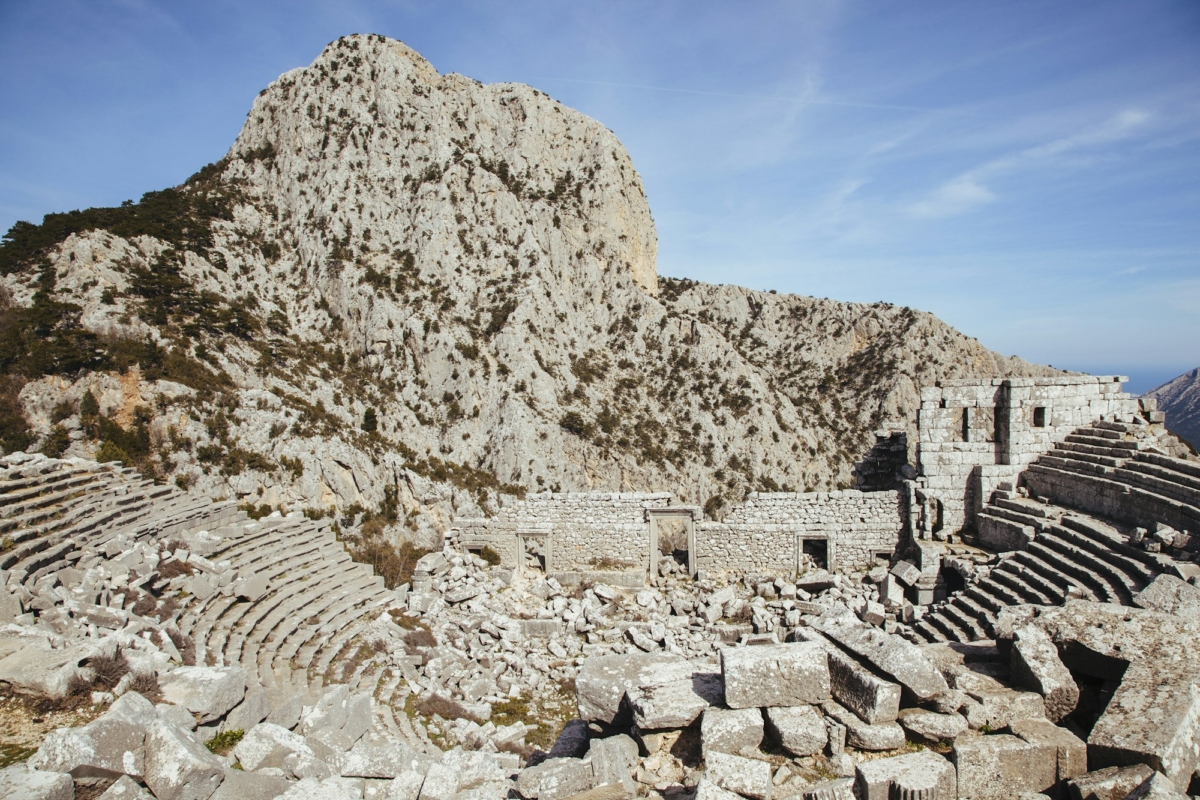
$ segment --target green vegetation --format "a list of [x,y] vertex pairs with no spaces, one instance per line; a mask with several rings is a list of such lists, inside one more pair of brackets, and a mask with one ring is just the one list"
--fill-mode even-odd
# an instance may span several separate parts
[[0,275],[22,270],[72,234],[101,229],[121,237],[152,236],[180,249],[192,250],[204,254],[212,244],[211,222],[217,219],[230,220],[236,195],[219,180],[225,165],[223,161],[207,166],[190,178],[183,186],[146,193],[137,204],[129,200],[116,208],[94,208],[45,215],[41,224],[18,221],[0,241]]
[[244,731],[240,729],[222,731],[204,745],[212,752],[219,755],[226,755],[244,738]]

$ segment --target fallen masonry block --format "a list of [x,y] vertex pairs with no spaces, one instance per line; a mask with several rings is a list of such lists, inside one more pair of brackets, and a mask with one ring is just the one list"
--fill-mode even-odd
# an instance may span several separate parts
[[964,738],[956,741],[951,758],[957,772],[959,795],[980,800],[1004,800],[1025,792],[1041,792],[1055,785],[1058,771],[1056,749],[1051,745],[1031,743],[1008,733]]
[[772,787],[772,775],[770,765],[766,762],[713,751],[706,759],[706,776],[722,789],[757,800],[765,800],[770,796]]
[[797,706],[823,702],[830,697],[830,675],[826,650],[820,645],[811,641],[750,647],[724,647],[720,652],[726,704],[731,708],[786,706]]
[[[441,765],[452,769],[458,777],[458,791],[464,791],[487,784],[505,780],[507,775],[500,765],[494,753],[471,751],[455,748],[444,753],[441,758]],[[422,767],[428,760],[417,762]]]
[[31,770],[22,762],[0,770],[0,797],[11,798],[21,798],[31,800],[74,800],[74,786],[71,776],[65,773]]
[[237,667],[183,666],[163,675],[159,680],[164,701],[183,706],[196,715],[201,724],[218,719],[242,701],[247,684],[247,672]]
[[968,730],[967,720],[959,714],[944,714],[918,708],[911,708],[900,711],[898,722],[904,729],[918,738],[932,742],[953,741]]
[[576,679],[576,689],[580,718],[590,722],[613,723],[621,709],[623,698],[628,690],[690,680],[695,670],[692,664],[680,656],[665,653],[643,654],[635,654],[597,657],[585,660]]
[[1156,772],[1143,782],[1139,787],[1129,794],[1126,800],[1188,800],[1189,796],[1179,791],[1172,781],[1162,774]]
[[855,791],[855,777],[845,777],[826,781],[809,786],[800,794],[801,800],[856,800]]
[[1200,612],[1200,589],[1175,576],[1163,573],[1132,599],[1135,605],[1142,608],[1194,619]]
[[822,750],[828,741],[828,735],[824,718],[813,706],[799,706],[797,707],[773,707],[765,710],[767,729],[775,740],[786,750],[794,756],[799,757],[809,756]]
[[307,777],[295,783],[291,784],[289,789],[275,800],[360,800],[363,796],[363,783],[358,779],[335,777],[328,777],[320,779]]
[[702,751],[706,755],[710,752],[721,752],[737,754],[747,747],[757,749],[761,743],[765,732],[763,715],[759,708],[750,708],[731,710],[716,708],[709,708],[704,711],[701,721],[701,737]]
[[1120,767],[1110,767],[1086,773],[1070,780],[1067,784],[1072,800],[1123,800],[1156,772],[1144,763]]
[[453,769],[440,763],[434,762],[426,773],[419,795],[419,800],[451,800],[458,793],[458,775]]
[[1194,622],[1161,612],[1083,601],[1070,601],[1062,607],[1008,608],[997,620],[998,632],[1012,631],[1023,627],[1021,620],[1041,628],[1056,646],[1070,669],[1105,680],[1121,681],[1088,737],[1089,765],[1096,768],[1145,762],[1178,784],[1185,784],[1200,765],[1200,752],[1196,746],[1196,733],[1200,720],[1200,665],[1194,654],[1200,651],[1200,631]]
[[146,727],[157,719],[157,713],[151,703],[136,692],[128,692],[116,701],[105,715],[79,728],[60,728],[47,735],[37,753],[31,760],[31,764],[41,770],[52,772],[66,772],[77,778],[114,778],[126,774],[141,778],[144,771],[144,748]]
[[1016,631],[1011,653],[1010,668],[1013,681],[1018,685],[1038,693],[1043,697],[1046,717],[1055,723],[1074,711],[1079,699],[1079,688],[1059,656],[1057,649],[1044,632],[1034,626],[1027,626]]
[[922,702],[930,700],[948,691],[949,687],[944,677],[916,645],[900,637],[866,625],[849,614],[821,616],[812,622],[813,627],[847,650],[868,662],[877,669],[890,676]]
[[161,721],[156,721],[147,728],[145,744],[145,783],[158,800],[203,800],[211,796],[224,778],[223,762],[211,753],[190,734]]
[[549,759],[531,767],[527,767],[518,774],[516,781],[516,790],[527,800],[551,800],[568,797],[591,788],[594,777],[591,763],[580,759],[564,759]]
[[716,783],[704,776],[702,776],[696,786],[694,800],[742,800],[741,796],[720,787]]
[[[127,775],[122,775],[99,796],[98,800],[154,800],[151,794],[134,780]],[[285,783],[276,793],[281,793],[286,787]],[[212,800],[223,800],[214,794]]]
[[627,690],[626,697],[633,712],[636,725],[645,730],[683,728],[692,724],[708,707],[720,704],[723,700],[724,691],[721,676],[717,674],[697,672],[683,680],[657,686],[642,686]]
[[906,561],[900,561],[889,571],[893,576],[905,586],[910,587],[916,584],[921,575],[920,569],[910,562]]
[[[282,775],[248,772],[235,769],[227,769],[223,781],[209,800],[265,800],[279,796],[288,790],[291,785]],[[147,793],[145,798],[136,797],[124,798],[109,798],[102,795],[100,800],[145,800],[151,796]]]
[[631,774],[638,758],[637,744],[628,735],[619,735],[592,741],[586,760],[591,761],[594,780],[588,796],[595,797],[602,797],[606,800],[628,800],[637,794],[637,786]]
[[1047,745],[1056,749],[1056,777],[1058,781],[1064,781],[1086,773],[1088,766],[1087,744],[1070,731],[1046,720],[1025,719],[1013,721],[1010,725],[1010,730],[1013,734],[1026,741],[1035,744]]
[[265,767],[282,767],[286,757],[293,753],[300,753],[311,757],[313,752],[302,736],[277,725],[269,723],[261,723],[246,731],[242,739],[233,749],[233,754],[245,770],[252,771]]
[[857,766],[856,783],[859,800],[888,800],[892,798],[920,798],[924,800],[952,800],[960,795],[954,766],[943,757],[930,751],[919,751],[889,758],[863,762]]
[[795,633],[805,641],[816,641],[824,645],[827,652],[832,697],[870,724],[895,720],[899,712],[901,689],[899,685],[879,677],[815,631],[800,629]]
[[821,706],[826,715],[846,728],[845,744],[856,749],[875,752],[894,750],[903,746],[905,742],[904,729],[895,722],[887,722],[871,725],[862,720],[853,713],[835,702],[829,701]]

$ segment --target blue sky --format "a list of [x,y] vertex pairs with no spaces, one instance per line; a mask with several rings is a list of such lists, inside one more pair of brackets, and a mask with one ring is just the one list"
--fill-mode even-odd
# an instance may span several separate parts
[[830,0],[826,2],[225,2],[0,0],[0,228],[53,211],[115,203],[182,180],[229,148],[256,93],[283,71],[309,63],[327,42],[350,32],[376,32],[406,41],[443,72],[459,72],[481,80],[526,82],[602,121],[619,135],[643,176],[658,228],[660,274],[856,301],[886,300],[931,311],[996,350],[1061,367],[1132,375],[1138,391],[1200,365],[1200,4],[1194,1],[973,3]]

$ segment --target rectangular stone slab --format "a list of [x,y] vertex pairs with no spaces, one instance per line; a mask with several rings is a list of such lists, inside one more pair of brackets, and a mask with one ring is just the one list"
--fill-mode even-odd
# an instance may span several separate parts
[[949,687],[942,675],[917,646],[900,637],[866,625],[852,616],[823,616],[813,621],[813,627],[850,652],[862,658],[909,690],[920,701],[929,700],[948,691]]
[[830,698],[830,675],[827,655],[823,646],[813,642],[721,648],[720,654],[725,687],[726,705],[733,709],[753,707],[792,706],[822,703]]
[[826,646],[830,673],[832,697],[870,724],[894,721],[898,718],[901,695],[901,687],[876,675],[815,631],[797,630],[797,636],[809,641],[816,641]]

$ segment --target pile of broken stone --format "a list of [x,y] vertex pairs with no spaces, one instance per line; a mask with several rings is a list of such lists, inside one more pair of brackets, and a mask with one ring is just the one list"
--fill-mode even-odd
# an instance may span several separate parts
[[[281,797],[290,800],[318,798],[436,798],[446,800],[455,797],[505,797],[513,765],[493,754],[464,752],[460,749],[428,755],[374,729],[374,700],[368,693],[352,694],[345,685],[332,686],[310,707],[292,701],[272,710],[261,689],[247,691],[247,675],[240,668],[180,667],[170,673],[162,688],[164,702],[155,705],[137,692],[126,692],[99,718],[79,728],[61,728],[50,734],[30,761],[0,770],[0,796],[36,800],[69,800],[77,789],[101,782],[103,800],[244,800]],[[245,732],[229,755],[218,755],[204,746],[201,726],[217,723],[222,731]]]
[[[1146,693],[1133,686],[1125,696],[1136,701],[1097,725],[1096,760],[1120,764],[1088,772],[1089,747],[1071,714],[1080,703],[1080,689],[1059,657],[1055,639],[1077,645],[1098,628],[1111,631],[1110,647],[1121,651],[1120,619],[1131,622],[1150,645],[1175,624],[1157,611],[1073,601],[1040,617],[1037,609],[1021,606],[1005,619],[1006,639],[968,645],[917,645],[861,622],[847,609],[833,610],[790,633],[788,643],[721,647],[717,664],[696,663],[668,653],[598,657],[585,662],[577,679],[579,712],[588,728],[576,730],[576,752],[526,768],[516,780],[521,796],[553,800],[604,789],[606,796],[628,796],[637,788],[632,779],[613,767],[613,753],[638,751],[633,777],[666,795],[686,790],[698,800],[801,798],[805,800],[976,799],[1071,797],[1080,798],[1187,798],[1176,785],[1190,781],[1197,754],[1171,752],[1195,738],[1191,705],[1144,720]],[[1195,671],[1172,663],[1162,665],[1181,700],[1196,688]]]

